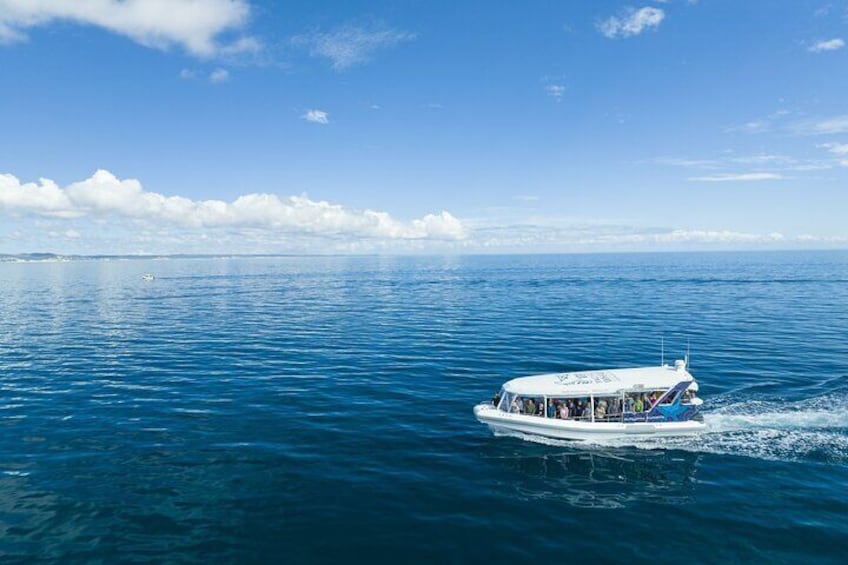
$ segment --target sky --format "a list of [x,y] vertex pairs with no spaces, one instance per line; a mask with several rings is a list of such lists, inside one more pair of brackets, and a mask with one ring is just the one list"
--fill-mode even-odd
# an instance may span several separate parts
[[401,1],[123,0],[0,0],[0,253],[52,252],[66,254],[262,253],[513,253],[846,248],[848,239],[848,0],[548,1],[505,2],[418,0]]

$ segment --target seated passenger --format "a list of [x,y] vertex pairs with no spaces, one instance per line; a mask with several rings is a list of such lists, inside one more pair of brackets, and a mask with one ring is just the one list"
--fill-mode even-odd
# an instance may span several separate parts
[[528,399],[526,405],[526,409],[525,413],[529,415],[535,415],[536,413],[536,407],[535,403],[532,399]]
[[556,411],[556,406],[555,402],[549,399],[548,402],[547,417],[550,418],[555,418],[557,410]]
[[633,405],[633,411],[637,413],[641,413],[642,412],[644,407],[643,404],[641,397],[637,397],[637,398]]
[[598,420],[603,420],[606,415],[606,401],[602,400],[599,401],[595,411],[595,418]]
[[512,402],[510,408],[510,412],[513,413],[520,413],[520,406],[517,397],[512,400]]
[[568,419],[569,415],[569,411],[568,407],[565,403],[561,403],[559,407],[559,418],[564,420]]

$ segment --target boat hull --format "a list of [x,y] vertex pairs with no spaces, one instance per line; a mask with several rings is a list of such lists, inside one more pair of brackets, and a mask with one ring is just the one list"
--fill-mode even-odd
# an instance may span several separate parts
[[635,437],[661,437],[693,435],[702,432],[706,427],[703,422],[692,420],[681,422],[634,422],[630,423],[612,422],[587,422],[571,420],[563,420],[503,412],[498,410],[491,403],[483,403],[475,406],[474,413],[477,420],[489,426],[493,431],[518,432],[557,439],[578,440],[594,440]]

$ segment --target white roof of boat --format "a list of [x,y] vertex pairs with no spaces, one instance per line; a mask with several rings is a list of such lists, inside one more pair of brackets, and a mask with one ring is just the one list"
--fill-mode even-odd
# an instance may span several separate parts
[[615,394],[623,390],[638,390],[667,389],[683,381],[694,381],[692,376],[684,367],[664,366],[599,370],[546,374],[516,378],[505,383],[503,387],[507,392],[530,396],[567,396]]

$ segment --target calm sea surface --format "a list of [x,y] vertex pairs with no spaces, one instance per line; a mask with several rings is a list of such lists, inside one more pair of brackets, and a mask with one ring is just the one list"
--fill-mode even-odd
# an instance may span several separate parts
[[[696,561],[845,562],[848,551],[848,252],[394,258],[360,257],[198,259],[0,263],[0,559],[5,562],[55,561],[286,562],[525,562]],[[473,419],[472,405],[489,397],[509,378],[533,373],[658,364],[663,335],[667,360],[682,356],[691,341],[693,373],[701,384],[709,432],[699,438],[614,445],[588,445],[526,437],[497,437]]]

